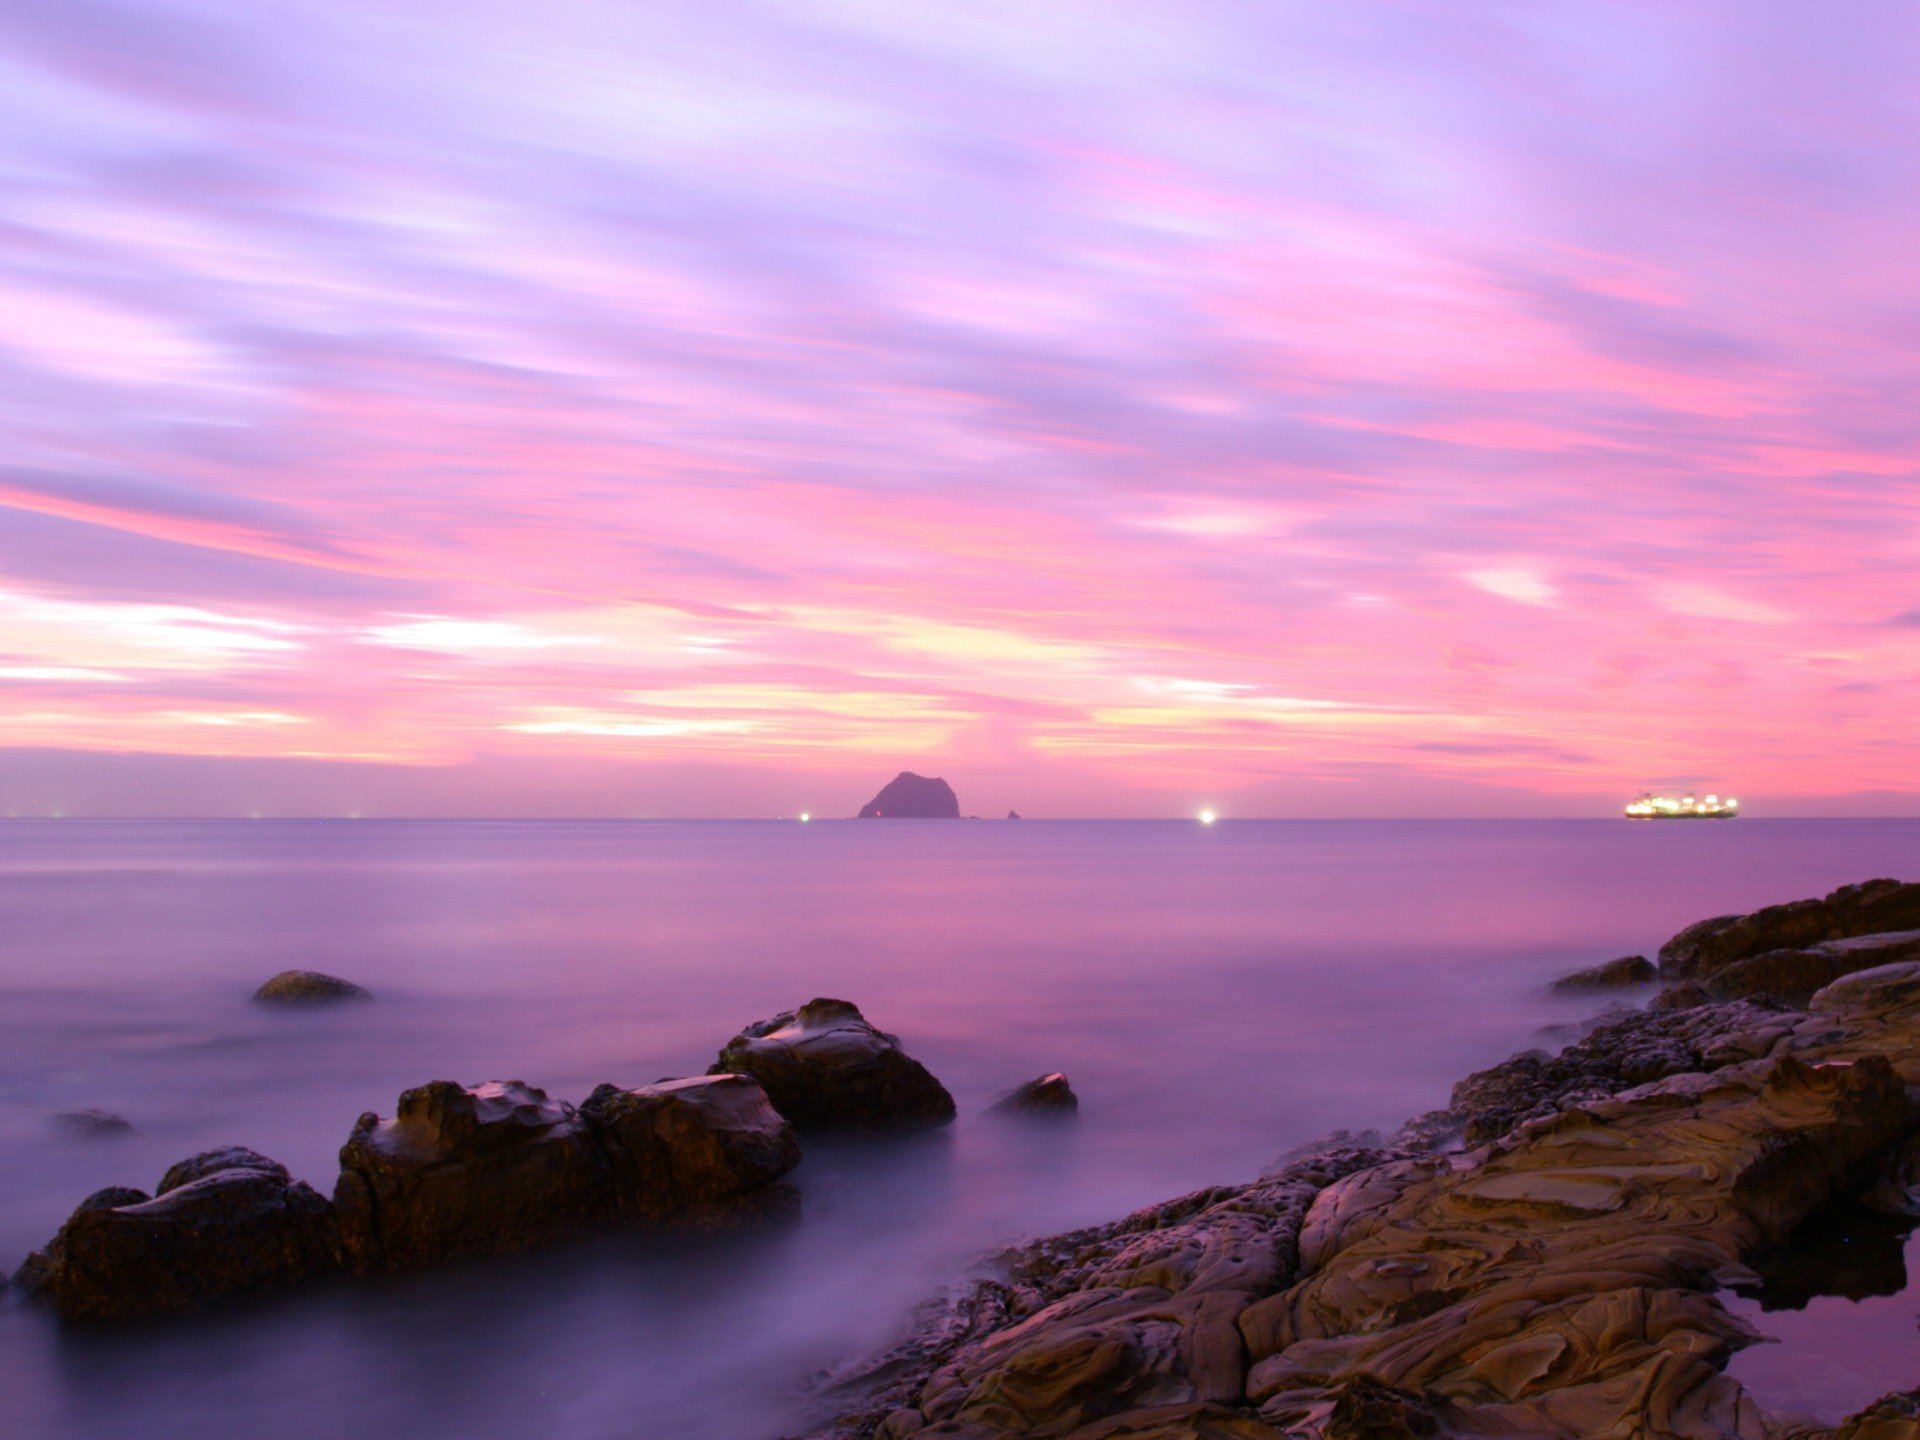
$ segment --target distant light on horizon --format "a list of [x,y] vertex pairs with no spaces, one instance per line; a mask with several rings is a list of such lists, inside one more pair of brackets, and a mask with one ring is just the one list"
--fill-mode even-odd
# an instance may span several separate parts
[[799,819],[802,823],[806,823],[810,822],[811,818],[810,812],[801,812]]
[[1198,815],[1199,822],[1203,825],[1210,826],[1214,824],[1218,817],[1216,811],[1210,808],[1205,808],[1200,811]]

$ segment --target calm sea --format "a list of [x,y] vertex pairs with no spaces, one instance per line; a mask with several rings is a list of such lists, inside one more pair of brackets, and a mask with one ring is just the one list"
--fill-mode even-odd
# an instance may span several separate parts
[[[853,999],[949,1084],[962,1119],[933,1140],[809,1149],[803,1220],[780,1231],[696,1244],[627,1239],[379,1284],[340,1284],[218,1316],[123,1333],[73,1334],[12,1301],[0,1307],[0,1432],[23,1440],[395,1434],[414,1440],[762,1440],[800,1423],[808,1374],[889,1338],[915,1303],[989,1246],[1098,1220],[1202,1184],[1249,1178],[1280,1153],[1335,1127],[1387,1126],[1445,1101],[1450,1083],[1598,1007],[1542,993],[1559,970],[1652,947],[1687,922],[1883,874],[1920,878],[1920,822],[1747,820],[1711,825],[1551,822],[849,822],[824,823],[0,822],[0,1268],[12,1270],[90,1190],[116,1183],[150,1188],[169,1162],[213,1145],[250,1144],[326,1191],[354,1117],[429,1079],[520,1078],[576,1101],[602,1080],[631,1085],[701,1071],[739,1026],[819,994]],[[331,971],[374,988],[379,1004],[288,1017],[248,1005],[254,985],[288,966]],[[1079,1125],[1040,1134],[979,1118],[1004,1088],[1051,1069],[1066,1069],[1083,1099]],[[138,1133],[115,1141],[64,1136],[49,1115],[88,1105],[125,1115]]]

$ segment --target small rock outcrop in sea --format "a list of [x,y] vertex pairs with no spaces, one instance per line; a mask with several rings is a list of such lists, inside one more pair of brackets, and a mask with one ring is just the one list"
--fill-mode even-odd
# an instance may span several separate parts
[[288,970],[275,975],[259,987],[252,998],[259,1003],[294,1006],[320,1004],[351,1000],[369,1000],[373,998],[371,992],[363,987],[343,979],[318,972],[303,970]]
[[133,1134],[134,1127],[124,1117],[99,1109],[90,1107],[85,1109],[58,1112],[51,1117],[53,1125],[70,1135],[88,1138],[106,1138]]
[[1078,1114],[1079,1102],[1064,1072],[1052,1072],[1023,1084],[994,1102],[986,1113],[998,1115],[1066,1116]]
[[291,1179],[283,1166],[250,1150],[237,1148],[198,1155],[166,1172],[154,1196],[121,1186],[100,1191],[83,1201],[50,1244],[27,1260],[15,1283],[71,1320],[125,1321],[190,1310],[240,1296],[280,1290],[338,1270],[342,1264],[341,1237],[331,1204],[309,1186]]
[[1019,820],[1022,818],[1017,811],[1010,810],[1006,817],[1009,820]]
[[819,997],[794,1010],[748,1026],[723,1048],[708,1074],[745,1073],[760,1083],[775,1109],[801,1131],[901,1131],[933,1128],[950,1123],[956,1112],[951,1095],[928,1070],[903,1052],[898,1038],[873,1028],[851,1002]]
[[[1829,1206],[1864,1201],[1903,1211],[1920,1205],[1920,957],[1844,974],[1790,1010],[1776,1001],[1712,1000],[1621,1015],[1555,1056],[1533,1051],[1460,1082],[1451,1110],[1420,1118],[1385,1145],[1331,1144],[1249,1185],[1219,1187],[1008,1253],[990,1278],[924,1310],[911,1336],[871,1364],[839,1372],[823,1397],[841,1413],[814,1440],[1432,1440],[1573,1440],[1602,1436],[1712,1440],[1920,1440],[1917,1392],[1886,1396],[1834,1429],[1767,1413],[1724,1369],[1729,1354],[1760,1339],[1715,1293],[1758,1278],[1746,1266]],[[1464,1129],[1470,1151],[1435,1148]],[[1899,930],[1868,950],[1897,952]],[[1802,949],[1858,936],[1796,940]]]
[[1554,980],[1549,988],[1556,992],[1579,992],[1634,987],[1655,983],[1659,974],[1653,963],[1643,956],[1633,955],[1623,957],[1569,973]]
[[334,1198],[347,1254],[355,1269],[371,1272],[417,1269],[468,1257],[525,1250],[612,1226],[714,1220],[729,1206],[742,1206],[798,1163],[799,1149],[789,1124],[774,1112],[757,1082],[735,1075],[672,1081],[631,1091],[603,1084],[579,1110],[517,1080],[468,1088],[441,1080],[403,1093],[393,1119],[363,1114],[344,1148]]
[[955,793],[945,779],[925,777],[904,770],[881,789],[879,793],[860,810],[858,818],[959,818],[960,810]]

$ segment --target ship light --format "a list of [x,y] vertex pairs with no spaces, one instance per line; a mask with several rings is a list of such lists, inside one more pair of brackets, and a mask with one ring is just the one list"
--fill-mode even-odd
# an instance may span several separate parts
[[803,823],[810,822],[811,817],[809,812],[802,812],[799,816],[799,820]]
[[1218,818],[1216,812],[1211,808],[1200,810],[1198,817],[1199,821],[1202,825],[1213,825]]

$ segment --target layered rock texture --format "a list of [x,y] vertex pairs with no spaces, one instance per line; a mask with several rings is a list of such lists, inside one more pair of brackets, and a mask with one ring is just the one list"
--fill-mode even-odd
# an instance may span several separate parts
[[794,1010],[748,1026],[724,1047],[709,1074],[739,1073],[758,1081],[775,1109],[801,1131],[902,1131],[932,1128],[948,1124],[956,1113],[951,1095],[925,1067],[904,1053],[897,1037],[875,1029],[851,1002],[819,997]]
[[[1920,956],[1847,972],[1797,1000],[1805,972],[1761,998],[1723,1000],[1675,986],[1670,1004],[1613,1019],[1555,1057],[1533,1052],[1462,1081],[1448,1110],[1416,1120],[1391,1142],[1324,1148],[1248,1185],[1212,1189],[1003,1256],[993,1278],[930,1310],[897,1350],[838,1377],[829,1394],[846,1412],[814,1434],[829,1440],[1408,1440],[1414,1436],[1530,1440],[1920,1440],[1920,1406],[1909,1392],[1875,1402],[1835,1430],[1767,1412],[1723,1370],[1731,1352],[1759,1338],[1717,1298],[1722,1287],[1756,1280],[1747,1263],[1826,1207],[1848,1198],[1912,1210],[1920,1199]],[[1668,947],[1683,983],[1708,985],[1728,968],[1789,949],[1848,967],[1856,956],[1902,954],[1915,887],[1874,881],[1819,900],[1692,927]]]
[[935,777],[923,777],[912,772],[901,772],[860,810],[858,818],[917,818],[924,819],[959,818],[960,811],[955,793],[946,780]]

